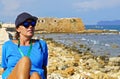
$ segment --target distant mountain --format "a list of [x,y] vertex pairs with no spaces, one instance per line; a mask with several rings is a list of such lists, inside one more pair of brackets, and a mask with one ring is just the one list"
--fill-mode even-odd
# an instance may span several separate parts
[[112,21],[100,21],[96,24],[99,25],[120,25],[120,20],[116,20]]

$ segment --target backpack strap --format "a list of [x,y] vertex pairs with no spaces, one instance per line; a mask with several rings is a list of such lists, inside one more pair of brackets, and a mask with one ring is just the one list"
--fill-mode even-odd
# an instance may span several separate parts
[[39,40],[39,44],[41,51],[42,52],[43,52],[43,48],[41,42],[41,40]]

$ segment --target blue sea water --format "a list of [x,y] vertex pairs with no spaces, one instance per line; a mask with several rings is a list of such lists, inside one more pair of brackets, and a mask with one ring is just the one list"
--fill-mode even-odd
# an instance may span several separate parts
[[[80,45],[84,45],[89,48],[90,48],[90,49],[94,55],[106,55],[111,57],[112,56],[120,56],[120,34],[113,34],[109,33],[105,34],[104,33],[100,34],[94,34],[96,33],[92,34],[94,33],[90,34],[69,34],[71,33],[67,34],[60,34],[56,33],[58,34],[43,34],[39,35],[38,34],[39,38],[45,37],[43,38],[51,38],[57,42],[60,43],[64,44],[69,47],[73,47],[73,46],[80,51],[84,52],[85,50],[86,49],[82,49],[80,46]],[[120,31],[120,25],[85,25],[85,28],[88,29],[106,30],[109,30]]]
[[106,55],[111,57],[116,56],[120,56],[120,34],[69,34],[71,33],[67,34],[62,34],[64,33],[60,34],[62,33],[58,34],[59,33],[55,34],[56,33],[52,34],[41,34],[37,36],[40,38],[44,38],[42,37],[47,38],[51,38],[55,41],[59,43],[61,43],[67,46],[68,47],[73,47],[77,49],[81,52],[85,52],[87,49],[79,47],[82,45],[86,46],[85,47],[90,49],[94,55],[103,55],[101,56]]
[[120,31],[120,25],[85,25],[86,30],[87,29],[91,29],[104,30],[113,30]]

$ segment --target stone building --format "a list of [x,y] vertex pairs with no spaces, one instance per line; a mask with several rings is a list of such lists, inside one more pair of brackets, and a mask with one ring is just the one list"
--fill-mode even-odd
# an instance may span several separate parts
[[36,29],[36,30],[40,31],[51,32],[75,32],[73,33],[79,32],[85,30],[84,24],[83,23],[81,19],[79,18],[39,18],[37,22]]
[[2,28],[15,28],[15,24],[11,23],[3,23],[2,26]]

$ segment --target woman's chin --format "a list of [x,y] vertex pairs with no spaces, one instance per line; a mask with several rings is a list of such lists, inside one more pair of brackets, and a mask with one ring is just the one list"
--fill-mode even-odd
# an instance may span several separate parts
[[28,34],[27,36],[31,38],[32,38],[34,34]]

